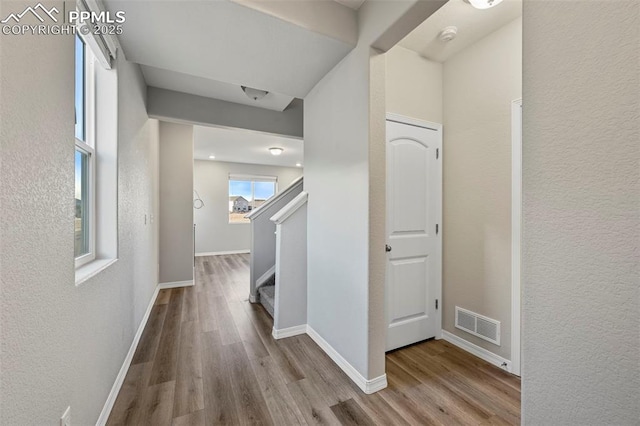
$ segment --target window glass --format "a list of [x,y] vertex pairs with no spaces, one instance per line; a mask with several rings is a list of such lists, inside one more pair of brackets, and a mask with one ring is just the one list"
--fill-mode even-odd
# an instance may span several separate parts
[[85,55],[85,48],[84,43],[79,36],[76,36],[75,41],[75,137],[82,141],[86,141],[85,136]]
[[74,234],[75,238],[74,251],[76,258],[88,254],[90,250],[89,227],[89,210],[88,205],[89,197],[88,193],[89,181],[89,154],[76,149],[75,154],[75,219]]
[[253,204],[252,209],[259,207],[268,199],[275,195],[275,182],[254,182],[254,191]]
[[229,179],[229,223],[250,223],[249,219],[245,218],[246,215],[263,204],[276,193],[276,181],[272,179],[265,181],[259,178],[253,179],[245,179],[239,180]]

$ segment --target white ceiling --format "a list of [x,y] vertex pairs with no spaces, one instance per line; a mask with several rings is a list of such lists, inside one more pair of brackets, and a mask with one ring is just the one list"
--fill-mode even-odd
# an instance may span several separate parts
[[126,14],[123,31],[118,37],[128,60],[167,72],[146,69],[145,76],[163,86],[192,90],[199,86],[210,97],[225,96],[231,89],[219,83],[237,86],[244,85],[292,97],[303,98],[327,72],[335,66],[354,46],[349,43],[239,4],[226,0],[189,2],[179,1],[137,1],[105,0],[105,7],[110,11],[124,10]]
[[[198,160],[219,161],[292,167],[303,161],[303,143],[301,139],[290,138],[240,129],[218,128],[214,127],[194,126],[194,158]],[[269,147],[281,147],[285,151],[279,156],[273,156],[269,151]],[[210,160],[209,155],[215,155],[215,160]]]
[[[450,0],[398,44],[416,52],[429,59],[439,62],[443,62],[453,55],[522,15],[522,0],[506,0],[490,9],[478,10],[462,0]],[[441,30],[448,26],[455,26],[459,29],[455,39],[449,42],[440,42],[437,37]]]
[[270,92],[263,98],[257,101],[249,98],[242,90],[241,86],[176,72],[158,68],[143,65],[141,68],[147,84],[150,86],[218,99],[230,102],[253,106],[279,111],[283,111],[291,102],[294,98],[293,97]]
[[361,7],[365,0],[333,0],[338,3],[348,7],[352,9],[357,10]]

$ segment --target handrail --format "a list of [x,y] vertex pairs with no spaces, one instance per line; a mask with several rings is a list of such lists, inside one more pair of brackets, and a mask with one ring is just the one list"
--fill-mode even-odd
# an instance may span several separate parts
[[304,175],[300,177],[293,181],[287,188],[271,198],[259,207],[243,217],[250,219],[254,219],[261,215],[265,211],[269,210],[269,207],[284,197],[295,189],[299,184],[303,182]]
[[291,201],[273,216],[269,219],[277,225],[278,225],[284,222],[294,213],[300,208],[306,204],[308,199],[308,194],[304,191],[299,194]]

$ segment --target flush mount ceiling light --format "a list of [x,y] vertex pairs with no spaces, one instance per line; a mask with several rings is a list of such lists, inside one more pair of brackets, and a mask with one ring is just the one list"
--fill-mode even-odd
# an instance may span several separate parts
[[302,167],[302,164],[300,163],[296,163],[296,167]]
[[242,89],[247,96],[255,101],[257,101],[265,97],[269,92],[264,90],[257,89],[245,86],[241,86]]
[[478,9],[487,9],[495,6],[502,2],[502,0],[463,0],[466,2],[470,4],[474,7]]
[[210,155],[209,158],[210,159],[215,159],[215,156],[214,155]]
[[269,148],[270,153],[275,156],[277,156],[281,155],[284,150],[283,148],[277,147],[271,147],[273,148]]
[[450,42],[456,37],[458,29],[454,26],[449,26],[444,28],[443,28],[439,34],[438,35],[438,39],[443,42]]

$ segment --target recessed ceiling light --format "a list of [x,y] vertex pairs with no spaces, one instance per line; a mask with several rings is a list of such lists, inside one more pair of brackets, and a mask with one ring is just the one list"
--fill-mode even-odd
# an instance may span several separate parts
[[210,155],[209,158],[210,159],[215,159],[215,156],[214,155]]
[[281,155],[284,150],[283,148],[277,147],[271,147],[273,148],[269,148],[270,153],[275,156],[277,156]]
[[300,163],[296,163],[296,167],[302,167],[302,164]]

